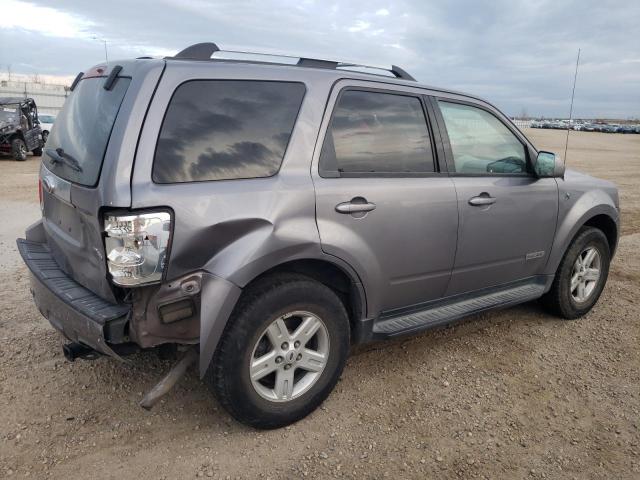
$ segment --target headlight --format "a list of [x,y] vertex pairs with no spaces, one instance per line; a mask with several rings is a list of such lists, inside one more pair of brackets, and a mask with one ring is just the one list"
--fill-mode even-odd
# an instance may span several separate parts
[[105,220],[105,246],[108,269],[114,283],[123,286],[132,286],[161,281],[166,263],[172,220],[169,212],[146,212],[141,214],[123,215],[106,215]]

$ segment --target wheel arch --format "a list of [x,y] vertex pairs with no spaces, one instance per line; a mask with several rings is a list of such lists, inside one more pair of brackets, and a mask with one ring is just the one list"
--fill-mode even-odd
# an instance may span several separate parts
[[612,258],[616,250],[619,236],[619,216],[618,211],[611,203],[602,203],[587,209],[578,210],[576,205],[564,218],[564,220],[558,227],[545,273],[554,276],[563,257],[575,238],[583,227],[588,226],[600,229],[606,236],[610,249]]
[[310,257],[287,260],[254,273],[252,277],[239,284],[228,281],[208,273],[203,280],[202,295],[200,343],[200,377],[204,376],[222,335],[231,317],[243,294],[247,292],[255,282],[267,275],[281,273],[298,273],[309,277],[325,285],[335,292],[343,303],[348,314],[352,338],[360,338],[361,332],[366,330],[363,326],[366,313],[366,297],[364,289],[356,273],[346,265],[341,265],[326,258],[314,258]]
[[364,289],[356,274],[337,264],[326,259],[304,258],[284,262],[274,266],[257,275],[242,288],[245,289],[250,288],[252,284],[267,275],[282,273],[296,273],[304,275],[326,286],[336,293],[343,303],[348,314],[352,330],[356,327],[358,322],[366,315],[366,299]]
[[597,214],[586,221],[583,226],[588,226],[596,228],[602,231],[606,236],[612,258],[616,250],[619,236],[618,231],[618,225],[616,221],[608,215],[604,214]]

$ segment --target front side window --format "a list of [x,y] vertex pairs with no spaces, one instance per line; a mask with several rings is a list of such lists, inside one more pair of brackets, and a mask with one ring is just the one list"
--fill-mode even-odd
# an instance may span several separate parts
[[193,80],[180,85],[170,101],[157,143],[152,176],[155,183],[170,183],[268,177],[274,175],[279,169],[300,108],[305,91],[304,84],[288,82],[214,80]]
[[454,159],[455,173],[472,174],[495,174],[499,173],[520,174],[527,172],[527,158],[525,148],[518,138],[499,120],[492,114],[480,108],[451,102],[438,101],[446,127]]
[[410,96],[369,91],[346,90],[340,96],[334,110],[332,120],[326,135],[320,161],[321,172],[331,172],[359,174],[392,173],[421,173],[434,171],[434,166],[431,145],[425,115],[419,98]]

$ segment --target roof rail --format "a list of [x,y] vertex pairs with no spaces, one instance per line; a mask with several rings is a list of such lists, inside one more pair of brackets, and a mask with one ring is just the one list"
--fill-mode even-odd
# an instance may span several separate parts
[[414,77],[398,66],[394,65],[389,68],[342,62],[287,55],[245,51],[237,50],[221,50],[215,43],[209,42],[205,42],[192,45],[184,49],[173,57],[167,58],[198,60],[211,60],[211,56],[216,52],[263,56],[298,59],[296,65],[302,67],[332,69],[350,68],[357,68],[381,70],[388,72],[400,79],[412,81],[416,81]]

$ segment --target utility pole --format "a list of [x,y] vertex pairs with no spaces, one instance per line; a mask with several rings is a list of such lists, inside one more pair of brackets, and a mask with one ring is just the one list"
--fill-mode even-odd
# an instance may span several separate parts
[[93,35],[91,38],[95,40],[100,41],[102,42],[104,46],[105,58],[105,62],[108,63],[108,55],[107,40],[103,38],[98,37],[97,35]]
[[107,42],[107,40],[105,39],[103,39],[105,52],[105,59],[107,64],[109,60],[108,59]]

